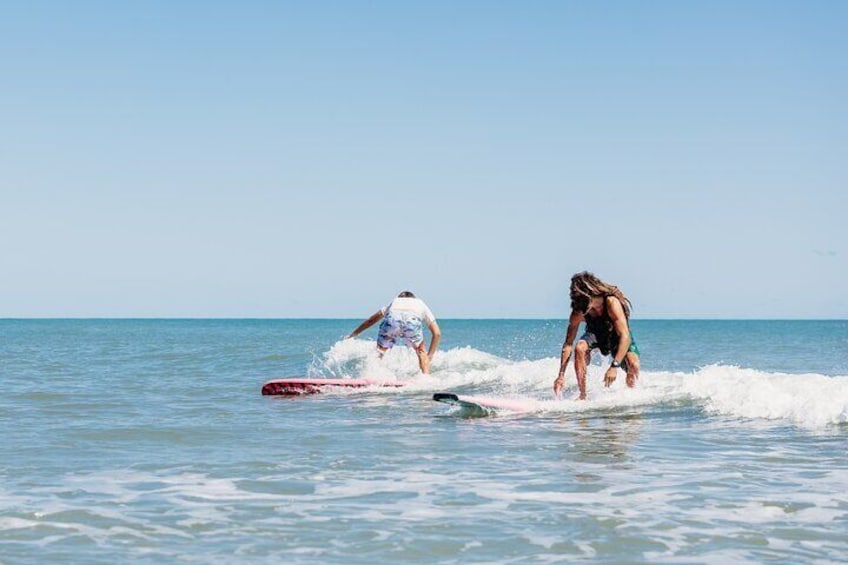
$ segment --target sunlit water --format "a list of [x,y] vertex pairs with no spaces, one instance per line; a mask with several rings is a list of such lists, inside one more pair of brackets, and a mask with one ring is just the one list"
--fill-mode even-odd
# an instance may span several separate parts
[[[307,320],[255,321],[0,321],[0,563],[268,563],[542,563],[592,561],[623,563],[843,562],[848,549],[848,322],[636,321],[632,325],[642,353],[643,374],[636,389],[628,390],[621,377],[610,390],[602,387],[603,364],[591,366],[588,402],[578,402],[573,372],[564,400],[550,396],[564,328],[563,321],[440,321],[445,336],[430,377],[418,376],[414,355],[402,348],[377,361],[372,331],[357,340],[340,341],[359,321]],[[341,391],[294,399],[263,397],[259,393],[263,381],[288,375],[414,379],[408,388]],[[437,390],[526,400],[535,406],[529,413],[492,413],[476,419],[430,399]]]

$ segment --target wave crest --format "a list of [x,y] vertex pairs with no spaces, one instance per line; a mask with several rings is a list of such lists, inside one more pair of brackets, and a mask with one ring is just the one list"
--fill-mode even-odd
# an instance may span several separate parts
[[309,372],[312,377],[392,379],[416,381],[412,391],[452,390],[464,393],[498,395],[507,398],[537,399],[544,411],[582,412],[588,409],[632,408],[640,406],[659,406],[681,402],[701,407],[708,413],[738,418],[782,421],[807,428],[817,428],[848,423],[848,377],[834,377],[817,374],[791,374],[767,372],[729,365],[709,365],[690,373],[643,371],[635,389],[626,389],[623,375],[609,388],[603,387],[603,375],[607,364],[597,359],[589,368],[587,376],[589,403],[573,402],[577,393],[576,378],[571,365],[566,374],[565,401],[552,401],[552,383],[558,369],[559,359],[553,357],[536,360],[511,361],[467,346],[438,352],[432,363],[432,375],[426,379],[420,375],[416,355],[409,347],[394,347],[380,359],[373,341],[352,339],[337,342],[326,353],[314,360]]

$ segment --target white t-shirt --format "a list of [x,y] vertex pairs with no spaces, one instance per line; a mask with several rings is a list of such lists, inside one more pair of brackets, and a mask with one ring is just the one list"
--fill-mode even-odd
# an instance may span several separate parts
[[404,297],[397,297],[388,305],[380,310],[384,316],[389,312],[401,314],[404,317],[416,317],[423,320],[428,324],[435,322],[435,317],[427,305],[420,298]]

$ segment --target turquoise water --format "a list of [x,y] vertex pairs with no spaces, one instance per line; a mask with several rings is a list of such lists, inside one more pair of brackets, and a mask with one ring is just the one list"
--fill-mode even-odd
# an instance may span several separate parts
[[[414,355],[401,348],[379,361],[374,356],[373,329],[357,340],[339,341],[359,320],[0,320],[0,563],[268,563],[536,563],[594,561],[622,563],[841,562],[848,549],[848,321],[633,321],[633,330],[643,354],[643,375],[636,389],[601,387],[603,365],[591,366],[588,402],[577,402],[573,373],[565,399],[555,401],[549,396],[565,322],[550,320],[442,320],[444,338],[430,377],[417,376]],[[415,379],[405,388],[342,391],[295,399],[261,397],[263,381],[289,375]],[[529,414],[495,413],[475,419],[429,399],[436,390],[540,400],[541,409]]]

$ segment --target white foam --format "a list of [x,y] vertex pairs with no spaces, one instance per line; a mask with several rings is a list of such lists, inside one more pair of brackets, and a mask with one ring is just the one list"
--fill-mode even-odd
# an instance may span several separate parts
[[[596,472],[605,476],[596,492],[562,490],[556,483],[548,483],[553,470],[569,475],[576,469],[586,469],[567,459],[544,462],[540,472],[506,476],[488,472],[489,468],[462,467],[439,471],[424,462],[394,470],[377,465],[366,474],[349,469],[332,472],[311,493],[301,496],[273,492],[257,493],[242,489],[237,477],[219,477],[178,469],[150,472],[127,469],[65,476],[60,485],[33,489],[28,504],[35,507],[52,500],[56,511],[81,509],[94,498],[109,500],[97,504],[97,516],[116,516],[103,526],[64,522],[67,518],[59,516],[36,520],[19,517],[0,518],[0,532],[49,528],[35,545],[44,546],[82,534],[103,547],[122,546],[132,537],[132,557],[152,553],[167,561],[175,556],[174,543],[226,537],[277,539],[287,554],[310,556],[319,561],[326,550],[325,537],[291,538],[292,524],[301,520],[319,533],[324,522],[349,521],[376,541],[391,544],[423,527],[447,523],[458,514],[466,523],[514,523],[515,504],[530,504],[535,508],[546,508],[543,519],[561,512],[591,520],[620,522],[623,535],[647,531],[665,547],[649,552],[654,561],[677,557],[694,536],[728,536],[744,524],[764,532],[786,526],[826,532],[821,525],[838,524],[846,515],[834,493],[844,491],[845,477],[839,469],[813,479],[801,488],[778,493],[779,504],[774,503],[775,491],[755,487],[742,497],[738,496],[745,483],[721,481],[722,488],[706,495],[686,482],[701,481],[708,485],[718,479],[726,461],[716,461],[713,468],[699,460],[665,462],[641,475],[628,466],[595,465]],[[508,534],[542,550],[553,551],[562,541],[547,528],[532,529],[510,525],[502,527]],[[768,469],[770,480],[798,482],[797,469]],[[362,542],[358,536],[331,538],[341,552]],[[584,555],[593,555],[594,543],[574,541]],[[264,479],[272,480],[289,475],[283,467]],[[445,503],[462,498],[474,501],[466,506]],[[56,497],[70,491],[85,495],[71,499]],[[715,562],[733,551],[715,549]],[[246,541],[234,553],[256,549]],[[800,509],[788,516],[785,509],[790,503]],[[465,547],[481,547],[481,541],[471,539]],[[260,518],[242,519],[258,509]],[[750,562],[751,554],[740,550],[739,556]],[[692,496],[700,498],[698,506],[691,506]]]
[[[484,394],[535,401],[537,411],[569,412],[636,407],[677,401],[696,402],[710,413],[740,418],[782,421],[806,428],[820,428],[848,422],[848,377],[833,377],[816,374],[794,374],[772,373],[726,365],[711,365],[690,373],[679,373],[643,371],[636,387],[628,390],[622,373],[609,389],[603,386],[604,365],[590,365],[587,376],[589,402],[577,402],[576,378],[571,366],[566,373],[567,387],[561,400],[553,400],[552,385],[560,361],[555,358],[516,361],[502,358],[468,347],[440,351],[433,360],[431,376],[421,376],[415,353],[408,347],[395,347],[379,359],[374,341],[352,339],[338,342],[313,365],[311,372],[318,376],[410,380],[415,382],[407,391],[458,390],[466,394]],[[400,390],[386,390],[387,394],[399,394]]]
[[787,421],[804,427],[815,428],[848,422],[848,377],[832,377],[816,374],[795,374],[771,373],[731,366],[711,365],[692,374],[674,375],[658,375],[653,378],[658,381],[667,380],[682,392],[703,403],[706,409],[713,413],[739,417]]

